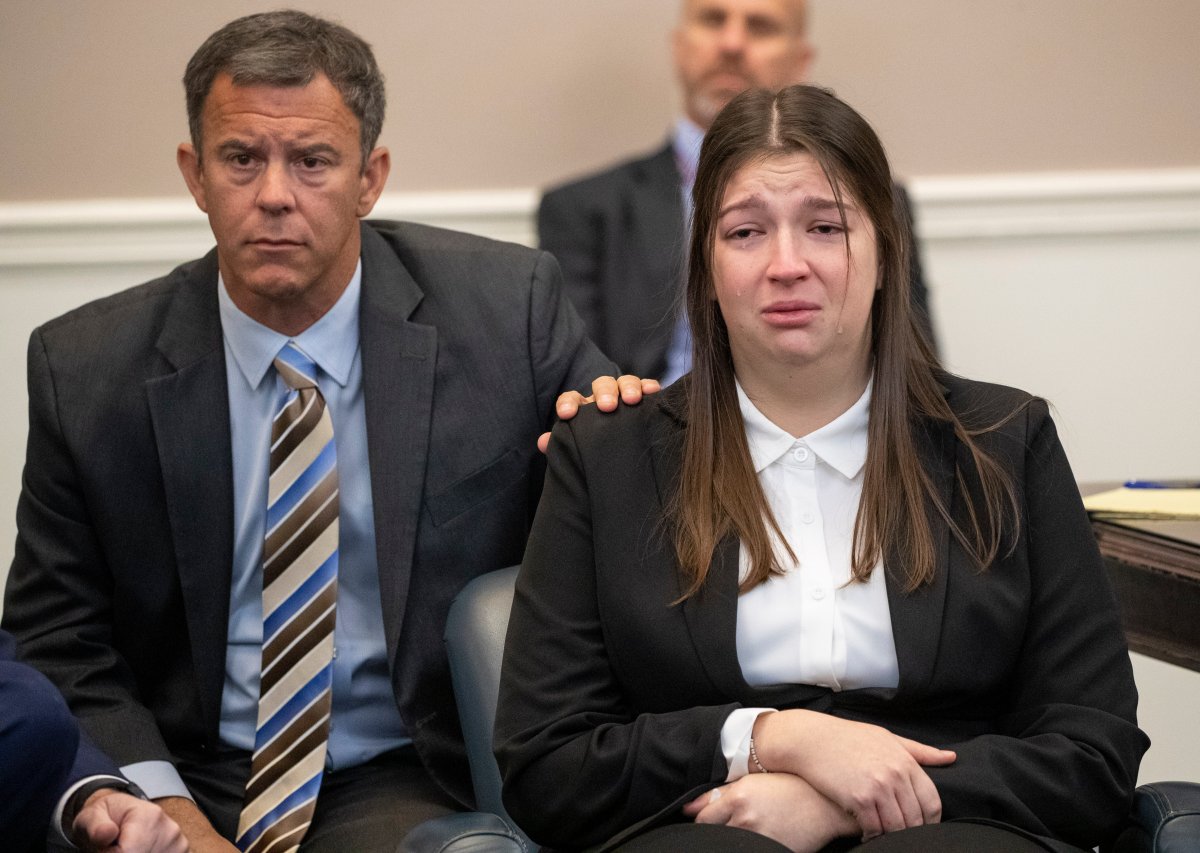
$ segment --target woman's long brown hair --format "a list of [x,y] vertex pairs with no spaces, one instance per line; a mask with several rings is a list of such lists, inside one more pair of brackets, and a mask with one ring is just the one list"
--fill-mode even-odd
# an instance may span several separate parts
[[[974,438],[1000,424],[969,430],[948,406],[937,378],[940,368],[910,305],[912,232],[897,203],[888,161],[877,136],[861,116],[827,90],[801,84],[778,91],[752,90],[739,95],[719,114],[704,140],[693,193],[694,213],[685,306],[694,338],[680,485],[671,508],[675,545],[685,581],[685,598],[701,589],[717,546],[729,534],[737,535],[748,554],[750,570],[740,585],[743,593],[782,571],[769,532],[784,541],[753,468],[737,398],[728,331],[713,295],[713,254],[717,214],[730,178],[744,165],[776,155],[803,152],[813,157],[825,171],[840,209],[847,193],[867,215],[875,228],[882,286],[875,295],[870,329],[874,368],[863,491],[854,530],[851,570],[853,581],[865,581],[886,555],[896,555],[903,566],[905,589],[913,590],[932,579],[936,568],[931,514],[939,515],[981,569],[993,563],[1007,541],[1015,544],[1019,525],[1018,503],[1010,479]],[[966,524],[956,524],[920,459],[916,434],[928,420],[947,422],[970,455],[979,491],[963,488]]]

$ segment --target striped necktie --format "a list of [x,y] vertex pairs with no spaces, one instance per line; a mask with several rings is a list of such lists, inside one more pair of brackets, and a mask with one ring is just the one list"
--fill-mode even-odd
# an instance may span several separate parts
[[325,764],[331,707],[332,662],[338,563],[338,483],[332,421],[316,382],[316,365],[290,341],[275,359],[275,368],[290,390],[272,425],[266,531],[263,559],[263,639],[260,696],[251,771],[237,833],[237,847],[247,853],[286,853],[297,850],[310,824]]

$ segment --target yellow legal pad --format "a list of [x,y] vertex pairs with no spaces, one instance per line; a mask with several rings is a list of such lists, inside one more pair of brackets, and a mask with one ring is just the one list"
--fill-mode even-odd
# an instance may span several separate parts
[[1119,488],[1094,494],[1084,498],[1085,507],[1093,518],[1200,519],[1200,489],[1146,488]]

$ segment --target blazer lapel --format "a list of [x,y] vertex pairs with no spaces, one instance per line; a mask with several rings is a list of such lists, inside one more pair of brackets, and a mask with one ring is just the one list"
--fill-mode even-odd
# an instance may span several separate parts
[[[931,529],[935,550],[935,575],[932,581],[912,592],[904,592],[905,578],[899,556],[891,551],[885,558],[887,589],[899,670],[898,693],[902,696],[922,692],[929,686],[936,667],[950,561],[951,535],[946,521],[930,507]],[[927,422],[925,429],[919,432],[918,449],[940,499],[948,510],[953,506],[955,486],[954,462],[955,444],[952,429],[948,424]]]
[[408,320],[422,298],[422,291],[386,241],[364,223],[362,230],[363,277],[360,316],[360,335],[369,458],[380,587],[389,662],[393,672],[411,576],[412,560],[419,521],[428,449],[435,378],[437,329]]
[[224,674],[233,545],[233,503],[232,458],[224,351],[216,296],[217,266],[215,250],[190,270],[176,292],[156,346],[173,371],[147,381],[145,386],[161,467],[171,534],[176,556],[201,705],[208,729],[217,730]]
[[[748,705],[775,706],[801,705],[821,710],[834,704],[830,692],[823,688],[798,684],[754,688],[745,683],[737,656],[736,641],[739,559],[739,543],[735,536],[727,536],[718,546],[704,587],[682,604],[685,620],[702,664],[715,686],[725,694]],[[918,693],[929,685],[936,668],[950,557],[950,531],[945,521],[936,514],[931,522],[937,562],[933,582],[907,594],[898,556],[894,552],[885,559],[889,604],[899,665],[899,695]],[[665,504],[679,481],[687,378],[660,394],[655,402],[667,415],[652,442],[654,474],[661,501]],[[948,425],[934,424],[921,434],[918,447],[941,499],[948,508],[953,504],[955,487],[954,466],[955,441]],[[851,691],[856,696],[868,691]]]
[[684,614],[697,654],[714,685],[727,696],[742,699],[747,696],[749,688],[743,677],[737,655],[736,634],[738,594],[738,577],[740,546],[737,538],[731,535],[724,538],[717,547],[703,587],[683,603]]
[[[736,630],[740,547],[737,538],[731,535],[719,542],[703,587],[682,603],[684,617],[697,654],[712,683],[723,693],[732,698],[745,699],[751,692],[742,675],[736,648]],[[687,385],[689,380],[685,378],[661,393],[655,401],[669,417],[660,419],[653,441],[653,468],[661,505],[667,506],[679,481]],[[679,596],[684,592],[683,581],[680,575]]]
[[[678,300],[682,288],[685,252],[685,225],[679,177],[670,145],[638,164],[630,183],[618,239],[621,247],[619,256],[611,259],[614,268],[605,275],[609,286],[614,288],[608,299],[621,302],[620,312],[608,311],[608,336],[617,348],[625,351],[629,366],[654,374],[663,369],[663,361],[675,329]],[[631,325],[628,318],[637,318]]]
[[685,226],[681,182],[670,143],[666,147],[642,163],[637,179],[634,183],[630,213],[640,220],[639,227],[633,230],[642,239],[639,249],[649,264],[653,267],[653,260],[663,256],[662,246],[676,247],[681,261],[684,251]]

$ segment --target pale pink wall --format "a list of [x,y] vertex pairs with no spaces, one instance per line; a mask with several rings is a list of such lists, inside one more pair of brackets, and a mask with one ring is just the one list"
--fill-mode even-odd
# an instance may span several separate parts
[[881,135],[899,169],[920,175],[965,173],[1190,166],[1200,164],[1200,3],[1188,0],[814,0],[813,35],[820,51],[814,76],[828,83],[869,117]]
[[[812,0],[814,36],[820,51],[814,75],[863,110],[881,132],[899,171],[911,175],[1183,166],[1200,164],[1200,64],[1195,55],[1195,34],[1200,32],[1200,3],[1190,0],[1052,0]],[[676,13],[676,0],[449,0],[443,3],[409,0],[323,0],[299,5],[338,18],[373,42],[389,83],[390,109],[382,140],[395,154],[391,190],[479,189],[538,186],[658,143],[674,113],[677,98],[665,44]],[[202,4],[143,0],[4,0],[0,20],[0,201],[180,195],[183,188],[174,168],[174,147],[187,133],[179,79],[187,58],[209,32],[244,11],[280,5],[214,0]]]

